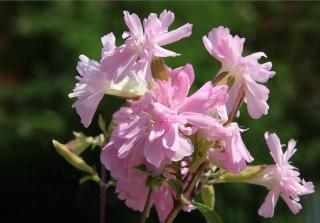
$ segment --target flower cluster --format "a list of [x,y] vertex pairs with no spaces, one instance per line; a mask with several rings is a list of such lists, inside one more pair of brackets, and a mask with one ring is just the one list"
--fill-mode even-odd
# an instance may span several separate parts
[[267,103],[269,89],[263,84],[275,75],[271,62],[259,63],[260,58],[267,56],[261,51],[242,57],[245,39],[238,36],[232,36],[228,28],[222,27],[214,28],[203,39],[204,46],[212,56],[222,64],[217,75],[192,94],[188,93],[195,78],[193,67],[189,64],[173,69],[165,65],[162,58],[180,55],[162,47],[191,35],[192,25],[188,23],[174,30],[167,30],[174,20],[174,14],[166,9],[158,16],[152,13],[142,21],[137,15],[124,11],[124,20],[128,28],[122,35],[124,45],[116,46],[114,33],[102,37],[102,55],[99,63],[81,54],[77,69],[79,73],[77,84],[69,97],[76,97],[77,101],[73,104],[85,127],[89,126],[100,102],[105,94],[126,98],[126,104],[113,114],[111,133],[101,152],[101,162],[110,173],[116,184],[116,192],[119,198],[125,201],[126,205],[134,210],[142,212],[147,216],[150,208],[154,204],[161,222],[171,222],[179,210],[189,211],[200,207],[192,200],[202,188],[211,186],[216,183],[237,181],[265,186],[269,191],[264,203],[258,211],[259,215],[272,218],[277,199],[280,195],[295,215],[302,207],[298,202],[300,196],[314,192],[313,184],[300,179],[298,170],[292,166],[288,161],[295,151],[295,141],[290,139],[287,152],[283,153],[277,135],[266,133],[265,137],[276,165],[262,165],[257,168],[248,165],[254,160],[241,137],[243,130],[235,120],[242,102],[246,102],[248,112],[252,118],[257,119],[268,113],[269,107]]

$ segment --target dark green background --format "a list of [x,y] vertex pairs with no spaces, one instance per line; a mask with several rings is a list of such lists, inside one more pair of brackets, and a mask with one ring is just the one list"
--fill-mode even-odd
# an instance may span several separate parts
[[[117,43],[122,44],[121,35],[126,28],[123,19],[122,10],[128,10],[144,17],[151,12],[160,12],[165,8],[173,11],[177,17],[172,29],[190,21],[194,26],[192,36],[168,47],[173,50],[182,53],[181,57],[165,59],[167,64],[174,67],[192,63],[197,74],[193,91],[206,81],[212,79],[220,65],[209,55],[203,46],[201,38],[215,26],[222,25],[229,27],[233,33],[246,38],[245,54],[263,50],[272,62],[277,75],[266,84],[271,90],[269,104],[271,108],[268,115],[256,121],[249,118],[244,109],[239,120],[240,125],[250,129],[244,133],[244,140],[255,158],[254,163],[272,162],[263,138],[264,131],[274,131],[281,137],[282,143],[286,143],[291,136],[298,140],[298,151],[292,160],[307,180],[312,180],[319,186],[320,154],[320,59],[320,4],[315,2],[303,3],[259,3],[163,2],[97,2],[93,3],[79,2],[16,3],[2,2],[0,6],[0,164],[1,170],[0,195],[0,222],[98,222],[99,188],[93,183],[79,185],[78,180],[82,175],[62,159],[54,150],[51,144],[52,137],[66,143],[72,136],[72,130],[83,131],[87,134],[98,134],[96,119],[89,129],[84,129],[75,111],[71,108],[72,100],[67,97],[75,84],[76,66],[79,54],[83,53],[92,58],[99,59],[101,47],[100,37],[109,32],[113,31],[118,39]],[[281,223],[320,222],[320,193],[301,198],[305,209],[297,216],[292,215],[283,201],[279,200],[273,220],[265,220],[257,215],[257,210],[263,201],[267,191],[260,186],[240,185],[220,185],[216,187],[217,199],[216,209],[225,222],[252,223],[264,222]],[[137,222],[138,214],[126,208],[122,201],[117,200],[112,189],[108,192],[107,211],[107,222]],[[122,102],[112,97],[106,97],[98,110],[108,119]],[[205,222],[196,211],[190,214],[180,214],[177,222]],[[98,151],[84,154],[89,163],[97,162],[99,155]],[[154,211],[149,222],[157,222]]]

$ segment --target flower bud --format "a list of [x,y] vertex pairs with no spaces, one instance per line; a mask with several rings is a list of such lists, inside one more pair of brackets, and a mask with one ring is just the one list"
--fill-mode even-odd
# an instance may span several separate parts
[[97,175],[96,171],[83,160],[79,155],[74,152],[66,145],[62,144],[55,140],[52,140],[54,146],[58,153],[67,161],[76,168],[80,170],[88,173],[92,175]]

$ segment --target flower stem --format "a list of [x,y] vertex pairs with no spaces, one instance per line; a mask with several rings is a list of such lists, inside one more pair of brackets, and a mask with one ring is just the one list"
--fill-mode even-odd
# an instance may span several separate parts
[[151,202],[152,198],[151,200],[152,197],[153,187],[150,187],[149,190],[147,197],[146,203],[145,204],[144,209],[139,222],[141,223],[145,223],[151,206]]
[[101,175],[100,192],[100,223],[105,223],[105,215],[106,203],[107,187],[107,183],[106,185],[107,179],[107,174],[106,170],[102,164],[101,166]]
[[[198,169],[197,169],[192,178],[181,197],[188,199],[190,196],[195,186],[199,179],[202,175],[203,174],[203,170],[207,167],[207,162],[203,162]],[[178,198],[180,199],[176,200],[173,210],[171,211],[166,220],[165,223],[172,223],[185,204],[184,199]]]

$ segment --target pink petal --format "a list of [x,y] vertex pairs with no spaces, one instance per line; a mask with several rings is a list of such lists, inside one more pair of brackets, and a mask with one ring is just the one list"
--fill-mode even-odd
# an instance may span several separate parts
[[192,24],[190,24],[188,23],[174,30],[168,32],[162,35],[155,39],[155,42],[160,46],[166,45],[180,40],[181,39],[185,38],[191,35],[192,29]]
[[161,57],[175,57],[181,55],[174,52],[163,48],[156,44],[154,46],[154,56]]
[[216,123],[215,119],[209,116],[197,113],[189,112],[184,112],[180,114],[180,116],[184,117],[187,121],[195,127],[200,128],[208,128]]
[[117,135],[117,137],[125,138],[129,139],[137,135],[145,126],[149,120],[149,118],[148,116],[144,116],[142,117],[138,117],[135,119],[129,122],[123,123],[119,125],[114,129],[113,134]]
[[150,131],[149,137],[148,138],[150,142],[152,142],[156,139],[162,136],[164,133],[167,127],[165,124],[161,123],[157,123]]
[[101,38],[101,41],[103,45],[102,52],[102,57],[111,55],[113,51],[116,47],[115,42],[115,37],[113,33],[112,32],[106,35]]
[[159,18],[161,22],[161,25],[162,27],[167,29],[173,22],[174,20],[174,13],[173,13],[170,11],[165,10],[160,14]]
[[258,214],[266,218],[269,218],[273,216],[274,214],[274,209],[276,205],[277,201],[279,197],[279,193],[277,190],[273,189],[274,190],[269,191],[266,197],[264,202],[260,208],[259,207]]
[[[238,62],[237,61],[241,56],[243,50],[243,46],[245,39],[230,35],[230,33],[229,29],[221,26],[217,28],[212,29],[209,33],[207,38],[205,35],[203,38],[203,42],[208,52],[221,62],[225,63],[226,62],[230,65],[234,65]],[[227,64],[223,64],[224,66]]]
[[175,153],[173,157],[172,156],[172,161],[179,161],[183,159],[184,157],[192,155],[194,149],[192,144],[190,140],[189,139],[182,136],[179,136],[178,141],[179,139],[179,146],[176,148],[172,148],[175,149]]
[[165,149],[166,148],[171,150],[175,150],[178,149],[179,143],[179,136],[180,138],[178,131],[178,127],[176,123],[175,125],[173,125],[169,126],[164,135],[162,139],[162,143]]
[[285,194],[281,194],[282,199],[283,199],[288,206],[291,211],[293,214],[297,214],[302,208],[302,205],[295,200],[290,198],[289,196]]
[[145,143],[144,151],[144,155],[146,159],[149,163],[153,165],[157,168],[161,167],[161,166],[165,161],[164,149],[162,144],[161,139],[157,139],[150,143]]
[[263,85],[257,83],[253,81],[250,77],[246,77],[245,80],[244,88],[245,94],[245,100],[247,104],[248,110],[249,113],[251,117],[256,119],[259,118],[263,115],[267,114],[269,107],[267,103],[266,102],[268,98],[269,90]]
[[135,14],[131,14],[127,11],[124,11],[124,19],[126,24],[130,31],[134,36],[138,36],[143,35],[143,31],[141,21],[139,17]]
[[133,66],[133,65],[136,61],[138,57],[138,53],[134,50],[126,46],[118,48],[115,49],[113,54],[109,56],[102,58],[101,62],[102,66],[102,71],[106,73],[109,77],[112,80],[116,83],[118,83],[122,81]]
[[88,97],[87,98],[76,101],[72,106],[74,108],[75,108],[81,119],[82,124],[87,128],[91,123],[94,115],[96,111],[98,106],[104,95],[104,93],[102,92],[97,92],[97,93]]
[[173,99],[177,100],[179,103],[184,100],[187,96],[191,85],[194,79],[194,73],[192,65],[188,64],[183,67],[177,68],[171,71],[171,78],[172,86],[176,87],[175,88]]
[[227,92],[227,86],[223,85],[213,87],[211,82],[207,82],[207,83],[191,96],[187,98],[178,107],[179,112],[188,112],[207,113],[208,110],[224,104],[227,100],[228,96],[226,90]]
[[294,139],[290,139],[288,143],[288,147],[284,154],[284,158],[283,156],[284,162],[288,162],[289,160],[296,151],[295,147],[296,145],[296,141]]
[[265,138],[270,151],[270,153],[274,160],[277,164],[283,164],[283,156],[282,147],[280,141],[280,140],[276,134],[274,133],[269,134],[267,131],[265,134]]

